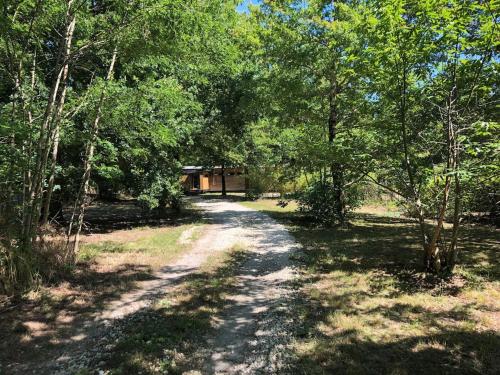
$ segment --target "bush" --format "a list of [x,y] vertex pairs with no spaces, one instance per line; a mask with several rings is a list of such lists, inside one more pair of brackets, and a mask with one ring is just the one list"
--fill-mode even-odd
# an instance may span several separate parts
[[0,294],[15,295],[19,295],[28,290],[33,289],[42,283],[53,282],[61,278],[66,277],[71,273],[74,266],[73,258],[67,256],[66,240],[63,232],[58,232],[49,226],[42,228],[39,238],[30,248],[24,249],[20,247],[18,240],[4,241],[0,242]]
[[[345,219],[345,215],[362,202],[362,195],[359,189],[353,186],[343,192],[343,200],[339,202],[337,193],[334,186],[330,183],[321,181],[314,181],[305,189],[295,194],[295,198],[298,204],[299,211],[306,213],[315,221],[324,225],[332,225],[341,222]],[[339,216],[339,205],[344,213],[344,218]]]
[[160,176],[156,176],[153,183],[150,185],[139,194],[137,200],[139,205],[146,210],[151,210],[157,208],[161,210],[170,207],[176,209],[180,208],[181,203],[182,189],[178,179],[174,178],[175,177],[169,178]]
[[246,199],[253,201],[257,200],[258,199],[262,196],[262,192],[256,189],[248,189],[245,194]]
[[248,167],[247,176],[250,188],[249,195],[258,195],[269,192],[278,192],[283,195],[288,192],[295,191],[293,181],[290,181],[288,176],[282,172],[278,167]]

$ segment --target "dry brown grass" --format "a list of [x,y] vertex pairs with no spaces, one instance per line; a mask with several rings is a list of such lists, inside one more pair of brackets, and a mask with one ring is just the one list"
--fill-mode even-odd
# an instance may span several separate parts
[[[6,301],[5,305],[0,307],[0,335],[2,339],[0,343],[0,371],[9,363],[30,361],[36,363],[37,358],[42,358],[52,351],[61,347],[69,339],[76,342],[79,338],[77,328],[81,326],[86,319],[90,319],[102,309],[104,305],[121,294],[136,287],[138,281],[150,279],[156,269],[174,260],[177,256],[190,249],[192,242],[202,233],[203,227],[197,224],[187,224],[175,226],[152,228],[148,227],[123,230],[84,237],[77,266],[63,278],[57,279],[51,284],[42,286],[37,290],[31,292],[18,301]],[[192,230],[191,240],[180,244],[177,240],[185,230]]]
[[359,209],[348,228],[316,228],[304,223],[300,216],[275,206],[269,201],[261,202],[257,201],[244,204],[264,211],[287,224],[293,235],[305,247],[300,262],[302,270],[301,284],[302,304],[298,306],[299,331],[295,346],[297,359],[294,373],[305,374],[349,373],[354,374],[500,374],[500,284],[499,229],[477,225],[465,226],[461,233],[461,263],[454,276],[442,279],[421,272],[420,264],[422,257],[418,242],[418,229],[414,222],[376,206]]

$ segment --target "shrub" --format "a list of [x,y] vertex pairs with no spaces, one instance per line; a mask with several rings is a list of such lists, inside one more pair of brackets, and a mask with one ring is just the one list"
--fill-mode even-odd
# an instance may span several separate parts
[[362,194],[356,186],[351,186],[343,192],[342,201],[339,201],[335,187],[330,183],[322,181],[314,181],[305,189],[295,194],[295,198],[298,204],[298,210],[307,214],[316,222],[325,225],[332,225],[341,222],[343,218],[339,217],[339,206],[341,206],[345,216],[349,212],[356,207],[362,202]]
[[38,240],[28,249],[20,248],[18,240],[12,240],[8,241],[4,240],[0,242],[0,293],[11,295],[19,295],[28,290],[35,288],[42,282],[52,282],[66,276],[71,272],[74,265],[71,257],[67,257],[67,250],[65,238],[63,233],[59,233],[49,226],[45,226]]
[[245,194],[246,199],[253,201],[258,199],[262,196],[262,192],[257,189],[256,189],[250,188],[252,189],[248,189]]

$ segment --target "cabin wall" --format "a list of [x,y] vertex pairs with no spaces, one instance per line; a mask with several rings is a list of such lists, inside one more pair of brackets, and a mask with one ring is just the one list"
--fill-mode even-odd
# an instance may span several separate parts
[[[246,186],[245,179],[245,175],[225,175],[226,185],[226,191],[245,191]],[[222,175],[213,175],[209,177],[210,187],[209,191],[214,192],[222,192]]]
[[184,191],[190,191],[191,189],[191,181],[188,175],[182,175],[181,178],[181,184]]
[[[193,193],[202,192],[222,192],[222,183],[221,168],[216,168],[209,172],[208,171],[192,172],[181,176],[181,183],[183,188],[186,193],[193,192]],[[246,191],[246,178],[242,168],[225,168],[226,190],[228,191],[239,192]],[[194,179],[199,180],[199,188],[197,182],[195,188]]]
[[200,176],[200,187],[202,191],[205,191],[210,189],[209,176]]

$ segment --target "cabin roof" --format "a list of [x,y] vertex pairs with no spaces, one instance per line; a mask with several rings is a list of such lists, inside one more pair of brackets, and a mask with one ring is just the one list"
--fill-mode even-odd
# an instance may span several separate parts
[[185,174],[190,174],[199,172],[203,170],[203,167],[201,166],[183,166],[182,168],[182,172]]
[[[198,173],[204,171],[211,171],[215,170],[222,169],[222,166],[205,167],[203,166],[183,166],[182,169],[182,173],[185,174],[191,174]],[[228,166],[225,168],[229,170],[237,168],[235,169],[242,168],[240,167],[236,167]]]

